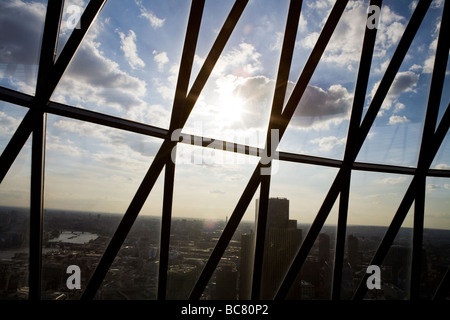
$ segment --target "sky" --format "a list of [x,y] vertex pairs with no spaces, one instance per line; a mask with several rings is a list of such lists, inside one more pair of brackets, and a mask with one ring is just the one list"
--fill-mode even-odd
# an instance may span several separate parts
[[[51,97],[55,101],[168,129],[191,2],[182,0],[153,1],[137,0],[108,0],[104,6]],[[263,147],[272,102],[289,0],[250,0],[189,117],[183,132]],[[162,140],[48,114],[47,123],[45,183],[45,207],[53,209],[124,213],[161,144]],[[369,1],[350,1],[280,143],[278,150],[338,159],[343,157]],[[443,2],[434,0],[415,38],[356,161],[415,167],[417,163]],[[173,216],[223,219],[230,216],[259,159],[194,146],[178,145]],[[0,85],[34,95],[46,1],[5,0],[0,3],[0,29],[9,31],[0,33]],[[338,169],[275,161],[270,196],[289,198],[291,218],[306,223],[313,221]],[[412,177],[353,171],[348,222],[353,224],[389,225]],[[366,99],[367,109],[417,2],[384,0]],[[289,80],[287,100],[319,35],[334,2],[329,0],[307,1],[303,3]],[[192,84],[234,2],[206,0],[190,82]],[[31,142],[28,141],[0,187],[0,205],[28,206]],[[425,227],[450,229],[450,180],[442,178],[427,178]],[[28,109],[0,102],[0,152],[4,148]],[[58,54],[75,26],[74,14],[86,6],[87,0],[66,0],[58,46]],[[160,176],[141,213],[161,216],[163,182]],[[450,144],[448,134],[431,166],[436,169],[450,169]],[[450,99],[449,67],[448,66],[439,116],[439,120]],[[244,218],[254,220],[257,192]],[[336,223],[337,201],[327,223]],[[413,210],[410,210],[404,226],[411,226]]]

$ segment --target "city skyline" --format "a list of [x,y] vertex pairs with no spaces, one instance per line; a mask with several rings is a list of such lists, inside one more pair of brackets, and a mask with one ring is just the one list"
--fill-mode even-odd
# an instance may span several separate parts
[[[43,246],[43,299],[79,299],[119,220],[116,215],[100,215],[64,212],[50,212],[45,220]],[[111,269],[108,273],[95,299],[119,300],[126,299],[156,299],[159,234],[160,220],[147,216],[141,216],[130,232]],[[214,224],[195,219],[174,219],[172,222],[167,299],[172,300],[186,300],[225,225],[225,221]],[[248,241],[254,241],[254,225],[244,222],[238,229],[211,279],[202,295],[202,300],[248,300],[250,280],[244,270],[252,263],[252,250]],[[24,249],[27,245],[23,214],[15,212],[12,223],[3,223],[0,232],[0,296],[4,299],[26,299],[27,254]],[[334,261],[336,238],[336,230],[325,225],[310,252],[301,273],[301,283],[291,299],[314,300],[330,300],[331,272]],[[351,299],[384,234],[385,228],[348,226],[346,244],[341,299]],[[268,228],[263,274],[263,296],[270,299],[282,276],[289,258],[285,251],[277,252],[277,248],[295,250],[306,230],[302,227],[296,229],[283,219],[273,219]],[[410,267],[411,231],[401,229],[382,266],[382,289],[369,291],[365,299],[377,299],[402,300],[407,298],[409,288],[407,282]],[[421,295],[427,300],[432,296],[447,268],[450,257],[448,246],[450,239],[450,231],[426,230],[424,234],[424,264]],[[67,274],[66,270],[69,265],[78,265],[81,269],[81,290],[70,289],[66,285]],[[83,242],[65,237],[64,230],[78,230],[74,235],[88,234]],[[17,237],[11,238],[7,234],[16,234],[23,231],[22,245],[16,243]],[[11,211],[0,209],[1,221]]]
[[[190,2],[107,1],[52,96],[52,100],[164,128],[168,128]],[[277,70],[273,62],[279,59],[285,19],[289,1],[250,1],[182,132],[231,141],[244,137],[255,146],[262,147],[265,141],[254,137],[265,137]],[[161,143],[160,139],[139,135],[48,114],[45,179],[45,208],[53,209],[124,213]],[[343,157],[367,11],[368,1],[350,1],[299,107],[277,150],[336,159]],[[417,165],[420,142],[443,1],[433,1],[428,12],[372,128],[356,160],[361,162],[380,163],[409,167]],[[204,163],[176,164],[173,217],[216,217],[220,219],[230,216],[257,163],[258,158],[203,149]],[[10,0],[2,3],[1,26],[15,32],[0,39],[6,48],[0,55],[0,85],[34,95],[39,51],[39,45],[45,14],[45,1]],[[348,224],[389,225],[413,176],[353,171],[351,181]],[[338,171],[333,168],[279,161],[278,170],[272,177],[270,196],[284,195],[292,201],[291,213],[293,218],[307,222],[313,221]],[[395,49],[417,2],[408,1],[384,1],[365,106],[367,107]],[[292,90],[332,6],[332,1],[304,1],[299,24],[287,94]],[[0,186],[1,205],[27,206],[29,200],[29,173],[30,141],[24,147]],[[425,227],[450,229],[450,185],[445,178],[427,177]],[[191,84],[233,3],[228,1],[212,2],[207,0],[191,77]],[[25,114],[24,109],[0,102],[0,118],[3,127],[0,133],[0,148],[4,148]],[[161,215],[163,180],[160,176],[140,214]],[[86,1],[66,1],[60,33],[59,52],[70,34],[70,5],[85,7]],[[446,137],[431,166],[432,169],[450,169],[450,148]],[[450,94],[447,76],[437,120],[441,118]],[[178,152],[199,151],[197,146],[178,146]],[[225,158],[230,161],[223,163],[205,160],[215,157]],[[406,217],[405,225],[412,226],[412,213]],[[24,18],[16,21],[7,17],[19,15]],[[252,212],[242,218],[251,221]],[[328,220],[335,220],[334,209]],[[324,107],[315,109],[310,106],[318,104]]]

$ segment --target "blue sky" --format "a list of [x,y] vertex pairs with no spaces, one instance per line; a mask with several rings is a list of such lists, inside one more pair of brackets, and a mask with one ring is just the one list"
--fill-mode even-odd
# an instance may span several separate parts
[[[52,96],[52,100],[161,127],[168,128],[190,6],[190,1],[174,0],[163,1],[109,0],[105,5]],[[199,99],[183,131],[217,138],[263,146],[272,99],[288,5],[288,1],[250,0]],[[124,213],[160,145],[161,140],[49,115],[48,120],[46,166],[46,207]],[[344,150],[364,30],[368,1],[350,1],[331,41],[279,146],[279,150],[342,159]],[[434,0],[356,161],[416,166],[443,2]],[[177,166],[174,199],[174,216],[224,217],[230,215],[258,160],[187,146],[179,146],[179,156],[193,153],[204,157],[202,163],[181,163]],[[33,94],[35,85],[40,40],[45,12],[45,1],[8,0],[1,3],[0,24],[12,31],[0,37],[0,85]],[[353,172],[348,223],[363,224],[389,224],[410,182],[410,177],[373,173]],[[281,163],[272,180],[271,195],[290,198],[292,217],[302,222],[312,222],[336,174],[336,169]],[[368,106],[415,6],[415,1],[386,1],[383,6],[366,102]],[[334,1],[303,1],[289,85],[291,91],[297,80]],[[191,79],[192,83],[234,2],[208,0],[205,6]],[[0,188],[0,203],[7,205],[27,205],[30,146],[28,142]],[[426,226],[450,228],[450,183],[448,179],[428,178]],[[1,102],[0,107],[0,150],[4,147],[27,110]],[[160,179],[151,194],[142,213],[161,215],[162,183]],[[431,167],[440,169],[450,169],[450,145],[447,137]],[[70,33],[71,11],[63,15],[59,46],[63,46]],[[450,87],[448,67],[440,116],[450,100]],[[73,5],[85,7],[86,0],[66,1],[65,9]],[[253,202],[245,218],[254,218]]]

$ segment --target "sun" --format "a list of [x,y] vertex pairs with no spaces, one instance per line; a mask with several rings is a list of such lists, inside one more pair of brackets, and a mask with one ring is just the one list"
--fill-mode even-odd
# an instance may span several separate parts
[[219,110],[218,115],[219,121],[223,127],[230,126],[241,120],[243,104],[243,102],[241,98],[234,96],[229,96],[220,100],[219,106]]
[[226,86],[222,86],[217,98],[216,103],[218,109],[217,118],[219,123],[222,128],[231,126],[242,120],[243,110],[244,106],[244,102],[241,97],[237,96],[234,91],[234,85],[227,85]]

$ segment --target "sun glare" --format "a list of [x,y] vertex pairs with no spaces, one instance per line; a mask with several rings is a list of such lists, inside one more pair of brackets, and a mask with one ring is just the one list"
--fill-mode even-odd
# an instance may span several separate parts
[[217,98],[216,104],[218,108],[218,112],[217,116],[219,125],[223,128],[230,126],[242,120],[242,115],[243,111],[244,103],[241,97],[237,96],[234,92],[235,84],[228,82],[221,84],[220,88],[220,92]]
[[220,100],[218,117],[222,127],[229,126],[242,119],[241,118],[243,104],[243,100],[237,97],[231,95]]

